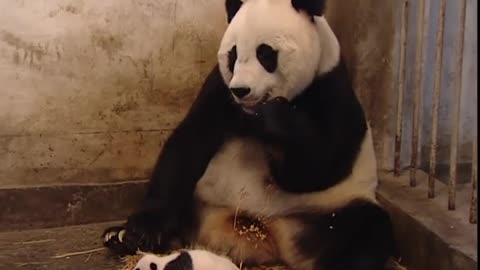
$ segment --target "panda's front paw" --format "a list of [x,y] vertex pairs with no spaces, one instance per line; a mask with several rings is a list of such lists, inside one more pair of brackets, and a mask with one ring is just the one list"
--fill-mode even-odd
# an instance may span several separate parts
[[122,256],[134,254],[138,251],[160,253],[183,247],[186,243],[185,235],[184,231],[185,227],[179,215],[155,210],[144,210],[129,217],[127,223],[123,226],[108,228],[104,234],[104,245],[117,254]]
[[130,249],[124,244],[125,228],[124,226],[115,226],[107,229],[105,231],[102,236],[104,245],[108,248],[115,254],[123,256],[126,255],[132,255],[136,253],[136,249]]
[[283,137],[287,135],[290,127],[289,123],[294,110],[292,104],[285,98],[281,97],[277,97],[259,105],[256,110],[255,114],[262,124],[262,128],[264,133],[271,136],[278,137]]

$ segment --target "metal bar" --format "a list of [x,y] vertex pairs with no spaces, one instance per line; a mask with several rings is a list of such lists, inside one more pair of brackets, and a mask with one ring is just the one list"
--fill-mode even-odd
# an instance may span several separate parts
[[466,0],[460,0],[460,29],[457,42],[456,50],[456,73],[454,91],[453,117],[450,149],[450,171],[448,187],[448,210],[455,210],[456,206],[455,204],[456,196],[457,170],[458,144],[459,131],[460,127],[460,109],[462,86],[463,62],[464,45],[466,17]]
[[404,0],[403,3],[402,17],[401,26],[401,43],[400,56],[398,86],[397,110],[396,123],[395,141],[394,166],[394,175],[398,176],[400,171],[401,161],[402,132],[403,122],[403,104],[405,87],[406,69],[407,40],[408,26],[409,0]]
[[446,4],[446,0],[441,0],[440,5],[438,23],[438,28],[436,42],[435,62],[434,73],[435,77],[434,81],[432,115],[432,130],[431,134],[430,155],[429,169],[428,184],[428,198],[435,198],[435,182],[436,166],[437,144],[438,122],[438,115],[440,94],[441,84],[441,80],[443,60],[443,48],[444,30],[445,22]]
[[420,138],[420,109],[422,106],[422,91],[424,63],[423,53],[424,45],[424,34],[425,12],[425,0],[419,0],[419,6],[417,22],[417,33],[416,40],[417,38],[415,57],[415,66],[414,73],[415,77],[414,86],[413,114],[412,119],[412,151],[410,165],[410,186],[413,187],[417,186],[416,179],[416,174],[417,166],[420,154],[419,144]]
[[472,186],[472,194],[470,212],[470,223],[473,224],[477,224],[477,183],[478,163],[477,165],[478,159],[477,154],[478,140],[476,135],[473,142],[472,165],[472,174],[471,178]]

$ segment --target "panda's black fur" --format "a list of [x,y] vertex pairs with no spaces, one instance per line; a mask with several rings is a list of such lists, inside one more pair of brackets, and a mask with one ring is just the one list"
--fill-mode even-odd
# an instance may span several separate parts
[[[198,240],[203,216],[209,209],[195,193],[197,183],[202,177],[212,159],[229,140],[241,138],[253,140],[262,145],[268,159],[270,171],[274,183],[280,190],[293,194],[303,194],[325,191],[339,184],[351,174],[362,144],[367,135],[368,125],[362,108],[354,92],[344,63],[341,59],[334,68],[318,77],[300,94],[290,101],[283,98],[274,98],[258,106],[254,114],[248,114],[233,100],[231,92],[223,79],[218,65],[213,68],[187,115],[169,137],[155,166],[142,209],[130,217],[125,225],[108,229],[106,234],[124,231],[121,239],[107,237],[105,244],[118,254],[132,254],[139,250],[155,252],[163,252],[194,245]],[[394,243],[389,216],[379,205],[363,198],[357,198],[339,207],[322,209],[309,207],[299,208],[272,219],[273,240],[272,256],[296,270],[383,270],[387,258],[394,254]],[[313,5],[306,1],[293,1],[295,9],[304,10],[311,16],[322,14],[325,1],[314,1]],[[240,0],[226,0],[229,23],[241,5]],[[271,262],[271,258],[251,258],[247,256],[241,259],[252,263]],[[284,233],[291,234],[286,242],[282,238]],[[208,234],[216,234],[213,228]]]

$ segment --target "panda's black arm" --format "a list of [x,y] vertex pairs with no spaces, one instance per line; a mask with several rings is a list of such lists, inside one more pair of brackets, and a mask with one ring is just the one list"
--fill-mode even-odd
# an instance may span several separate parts
[[[320,132],[314,122],[309,116],[302,112],[295,111],[284,104],[282,109],[277,108],[275,112],[259,115],[263,118],[268,118],[263,120],[263,132],[261,135],[264,142],[281,151],[281,155],[269,155],[270,166],[272,175],[277,185],[285,191],[298,193],[324,189],[324,183],[311,181],[320,176],[328,168],[325,168],[329,161],[332,150],[332,145],[324,143],[327,139],[327,135]],[[277,119],[267,119],[272,117]]]
[[236,113],[232,104],[231,97],[221,78],[218,67],[215,67],[206,80],[198,96],[184,119],[168,138],[155,165],[146,195],[146,208],[173,208],[177,210],[183,207],[189,207],[192,200],[195,186],[203,174],[210,160],[226,139],[233,121],[231,115]]
[[360,122],[354,125],[339,122],[333,123],[329,123],[325,121],[320,125],[315,120],[301,112],[293,112],[289,118],[283,119],[286,128],[283,133],[277,133],[269,141],[277,143],[283,154],[279,158],[271,157],[270,164],[273,176],[277,184],[286,191],[299,193],[317,191],[323,190],[335,185],[341,180],[350,174],[354,162],[365,134],[365,126]]
[[281,158],[271,158],[270,163],[272,173],[277,184],[286,191],[299,193],[323,190],[334,185],[337,181],[341,179],[345,170],[340,169],[348,163],[347,159],[343,161],[338,158],[343,147],[339,141],[340,138],[335,138],[328,134],[323,134],[319,132],[312,126],[301,126],[301,124],[290,130],[288,138],[283,137],[281,148],[283,151]]
[[277,143],[283,154],[280,158],[272,157],[270,163],[273,176],[280,187],[289,192],[309,192],[323,190],[335,185],[350,174],[366,132],[367,127],[364,112],[348,81],[345,77],[345,69],[340,65],[329,74],[313,83],[303,94],[290,103],[281,100],[267,104],[262,109],[259,117],[263,119],[264,131],[271,136],[266,137],[266,142]]

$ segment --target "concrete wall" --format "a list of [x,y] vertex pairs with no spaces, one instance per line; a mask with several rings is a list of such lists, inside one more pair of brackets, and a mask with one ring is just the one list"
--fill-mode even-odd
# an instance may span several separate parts
[[[201,82],[216,60],[215,54],[225,26],[224,0],[121,0],[29,1],[5,0],[0,2],[0,114],[0,187],[68,183],[97,183],[147,178],[163,141],[188,108]],[[329,2],[327,17],[338,36],[357,91],[373,128],[380,167],[391,166],[396,88],[396,71],[398,64],[398,29],[401,0],[343,0]]]
[[395,132],[395,120],[399,55],[399,41],[402,1],[396,0],[348,0],[336,1],[330,0],[327,7],[327,17],[340,42],[347,65],[350,71],[355,89],[365,110],[372,129],[379,168],[391,169],[393,165],[393,143]]
[[216,50],[225,25],[223,0],[101,0],[58,0],[44,1],[2,0],[0,7],[0,187],[62,183],[84,183],[146,178],[154,162],[165,136],[187,110],[201,82],[216,60]]

